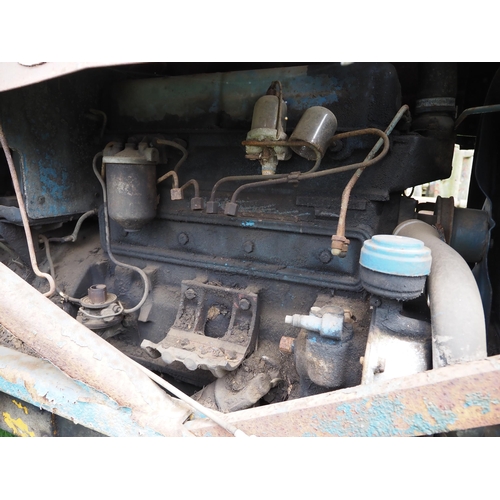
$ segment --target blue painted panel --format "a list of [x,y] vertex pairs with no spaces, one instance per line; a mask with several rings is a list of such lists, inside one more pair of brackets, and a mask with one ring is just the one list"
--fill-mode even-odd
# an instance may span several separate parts
[[140,426],[133,420],[130,408],[122,407],[102,393],[80,382],[71,379],[47,361],[29,356],[7,348],[0,346],[0,391],[38,407],[57,414],[74,422],[109,436],[121,436],[125,437],[140,436],[162,436],[154,430]]

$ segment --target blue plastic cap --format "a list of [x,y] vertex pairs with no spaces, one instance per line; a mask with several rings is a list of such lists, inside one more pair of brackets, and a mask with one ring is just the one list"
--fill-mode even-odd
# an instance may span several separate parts
[[425,247],[423,242],[413,238],[394,235],[375,235],[372,239],[365,241],[362,248],[360,258],[360,265],[368,269],[378,272],[391,275],[412,277],[417,276],[427,276],[430,272],[432,259],[430,249]]

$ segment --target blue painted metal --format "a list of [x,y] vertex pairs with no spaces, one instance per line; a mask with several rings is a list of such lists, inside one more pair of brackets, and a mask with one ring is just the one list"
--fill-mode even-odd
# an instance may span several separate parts
[[98,87],[83,73],[40,83],[6,92],[0,93],[0,114],[9,146],[14,152],[14,159],[24,194],[28,217],[32,220],[66,218],[94,209],[100,203],[98,183],[92,173],[92,158],[99,148],[100,123],[85,117],[89,110],[98,106]]
[[[125,437],[142,436],[162,436],[158,432],[140,425],[133,419],[132,412],[130,408],[120,406],[106,395],[80,382],[71,379],[49,362],[0,346],[0,391],[40,408],[56,414],[108,436],[121,436]],[[5,418],[5,414],[0,414],[0,418]]]
[[[500,424],[500,356],[460,365],[455,365],[368,385],[364,385],[263,407],[246,410],[229,415],[227,419],[249,434],[260,436],[407,436],[434,434]],[[204,436],[209,433],[214,436],[228,435],[209,422],[194,419],[185,426],[195,435]]]
[[360,259],[360,264],[364,267],[377,272],[391,275],[412,277],[413,276],[427,276],[430,272],[432,259],[430,249],[424,246],[423,242],[413,238],[390,235],[375,235],[371,239],[364,242],[361,252]]
[[[224,116],[224,123],[240,124],[245,123],[245,129],[250,125],[256,101],[265,94],[272,81],[279,80],[282,85],[284,98],[287,102],[288,125],[294,126],[307,108],[314,106],[322,106],[331,110],[337,117],[340,126],[347,129],[371,126],[385,127],[399,107],[399,103],[389,97],[400,90],[395,68],[389,64],[361,63],[345,67],[338,64],[326,64],[313,67],[304,66],[179,76],[121,82],[113,86],[108,95],[110,106],[108,115],[111,128],[122,127],[126,122],[144,125],[151,124],[165,128],[197,128],[210,129],[221,125],[220,118]],[[372,113],[371,95],[378,95],[377,109],[381,112]],[[346,99],[351,104],[346,108]]]

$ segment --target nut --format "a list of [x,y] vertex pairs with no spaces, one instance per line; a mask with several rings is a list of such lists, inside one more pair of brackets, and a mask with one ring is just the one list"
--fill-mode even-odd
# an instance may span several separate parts
[[190,204],[191,206],[191,210],[202,210],[203,208],[203,199],[200,197],[193,197],[191,200]]
[[170,191],[171,200],[175,201],[184,199],[184,196],[182,190],[179,188],[172,188]]
[[234,216],[236,216],[238,211],[238,204],[234,202],[227,202],[224,210],[225,215]]
[[193,300],[197,295],[195,291],[191,288],[190,288],[186,290],[184,296],[189,300]]
[[338,257],[343,258],[347,255],[348,247],[351,241],[344,236],[333,235],[331,239],[331,254]]
[[206,211],[208,214],[212,214],[217,213],[218,209],[218,205],[217,202],[213,201],[208,201],[206,205]]

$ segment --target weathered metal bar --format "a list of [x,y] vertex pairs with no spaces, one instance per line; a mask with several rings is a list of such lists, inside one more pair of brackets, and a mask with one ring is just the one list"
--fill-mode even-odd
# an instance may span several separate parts
[[0,323],[29,346],[43,358],[51,362],[69,377],[103,393],[120,407],[130,411],[130,418],[147,433],[154,432],[167,436],[178,436],[183,434],[182,424],[190,412],[181,402],[170,397],[150,379],[122,353],[71,317],[2,264],[0,264]]
[[138,424],[129,408],[121,406],[104,394],[86,385],[71,379],[47,361],[0,346],[0,391],[10,395],[15,406],[22,411],[16,413],[7,407],[2,407],[0,417],[4,424],[2,427],[19,436],[26,437],[35,437],[48,434],[34,419],[33,409],[22,403],[27,403],[58,415],[108,436],[123,437],[146,436],[159,436],[163,434]]
[[[361,386],[229,414],[226,418],[248,434],[264,437],[281,436],[405,436],[426,435],[499,424],[500,420],[500,355],[484,360],[446,367],[366,386]],[[208,421],[194,420],[185,425],[193,434],[199,436],[225,436],[224,431]]]

